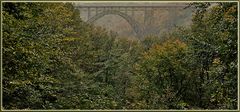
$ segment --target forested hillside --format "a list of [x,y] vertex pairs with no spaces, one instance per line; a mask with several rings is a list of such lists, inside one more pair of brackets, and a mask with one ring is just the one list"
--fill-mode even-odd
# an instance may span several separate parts
[[193,3],[189,5],[196,9],[194,13],[191,26],[186,28],[183,27],[175,28],[172,33],[161,37],[153,36],[146,37],[142,40],[127,38],[116,38],[115,32],[107,32],[105,29],[88,24],[81,20],[79,10],[75,9],[71,3],[41,3],[35,2],[17,3],[4,2],[2,9],[2,39],[3,43],[2,54],[2,72],[3,108],[6,109],[237,109],[237,86],[238,72],[237,47],[238,31],[237,27],[238,23],[238,7],[237,2],[226,2],[218,3],[213,6],[208,3]]

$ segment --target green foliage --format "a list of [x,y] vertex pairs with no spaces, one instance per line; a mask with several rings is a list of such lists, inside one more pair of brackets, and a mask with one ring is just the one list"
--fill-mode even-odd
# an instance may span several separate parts
[[190,6],[197,8],[192,20],[192,25],[188,28],[180,28],[175,30],[170,34],[161,37],[153,36],[146,37],[142,40],[136,40],[128,38],[118,38],[113,32],[109,32],[102,28],[91,25],[82,21],[79,14],[79,10],[75,9],[73,5],[69,3],[12,3],[4,2],[2,11],[3,43],[3,107],[6,109],[236,109],[237,107],[237,14],[237,4],[233,2],[229,3],[226,2],[213,5],[209,3],[194,3]]
[[[137,66],[138,66],[137,71],[139,71],[139,78],[141,78],[141,81],[139,81],[141,86],[140,87],[141,91],[144,91],[142,97],[146,97],[142,99],[145,99],[148,106],[147,108],[156,108],[158,109],[163,107],[164,108],[178,108],[177,106],[182,96],[181,95],[185,87],[188,71],[188,67],[185,59],[184,58],[186,57],[187,49],[186,44],[178,40],[169,40],[160,45],[156,45],[149,49],[147,52],[143,53],[143,56],[140,62]],[[158,105],[159,103],[163,105]],[[181,103],[182,105],[185,103]]]

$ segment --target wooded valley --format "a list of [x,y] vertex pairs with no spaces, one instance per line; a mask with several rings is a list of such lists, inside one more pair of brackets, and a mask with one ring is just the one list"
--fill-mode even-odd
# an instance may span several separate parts
[[238,42],[238,6],[237,2],[222,2],[212,5],[208,2],[194,3],[190,3],[189,6],[195,8],[191,26],[187,27],[177,27],[168,34],[161,36],[147,36],[142,39],[122,38],[116,38],[115,32],[108,32],[103,28],[89,24],[81,20],[79,10],[75,9],[71,3],[23,2],[2,2],[2,89],[3,95],[2,97],[4,109],[99,109],[208,109],[237,109],[238,103]]

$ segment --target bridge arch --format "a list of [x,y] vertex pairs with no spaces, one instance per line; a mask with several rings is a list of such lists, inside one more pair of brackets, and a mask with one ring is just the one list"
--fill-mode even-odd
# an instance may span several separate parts
[[87,20],[87,23],[92,23],[97,20],[106,15],[111,15],[109,14],[118,15],[120,16],[128,22],[133,29],[137,36],[137,37],[141,38],[142,29],[139,23],[131,17],[128,15],[122,12],[114,10],[107,10],[99,13]]

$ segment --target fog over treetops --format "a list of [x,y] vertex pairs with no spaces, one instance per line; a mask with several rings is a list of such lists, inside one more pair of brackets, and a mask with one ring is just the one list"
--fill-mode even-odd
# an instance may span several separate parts
[[[192,13],[191,9],[177,8],[177,6],[187,6],[187,3],[181,3],[155,2],[75,2],[74,5],[77,6],[173,6],[172,11],[170,12],[165,8],[157,9],[153,9],[153,14],[149,21],[148,20],[149,25],[145,25],[148,23],[144,23],[145,14],[144,9],[138,9],[134,11],[134,15],[131,15],[132,11],[131,12],[131,8],[128,9],[127,14],[135,20],[145,28],[143,31],[145,35],[160,35],[166,33],[167,33],[173,28],[177,26],[186,26],[190,24],[191,23],[191,19]],[[94,25],[99,26],[100,26],[107,29],[107,30],[117,32],[118,35],[122,37],[136,37],[136,34],[129,23],[123,18],[118,15],[111,14],[103,16],[94,22]],[[88,14],[87,10],[80,10],[80,15],[83,20],[86,21],[88,20]],[[97,14],[96,13],[96,8],[91,8],[91,14],[90,18]],[[176,8],[173,7],[176,6]],[[173,17],[171,16],[174,15]]]

